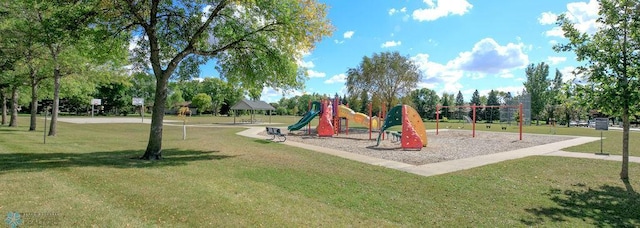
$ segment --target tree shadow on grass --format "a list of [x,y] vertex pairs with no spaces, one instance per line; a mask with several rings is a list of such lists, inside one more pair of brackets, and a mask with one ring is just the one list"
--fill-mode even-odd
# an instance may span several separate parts
[[162,151],[163,159],[154,161],[143,160],[137,159],[145,152],[136,150],[109,151],[82,153],[0,153],[0,175],[13,171],[42,171],[48,169],[54,169],[76,167],[101,167],[124,168],[136,168],[157,167],[187,165],[189,162],[213,160],[219,160],[233,157],[234,156],[218,155],[219,151],[203,151],[170,149],[166,149]]
[[570,218],[579,219],[598,227],[608,226],[615,227],[636,227],[640,226],[640,194],[634,191],[628,182],[625,183],[626,188],[616,186],[604,185],[594,189],[588,187],[583,184],[573,185],[582,189],[576,190],[568,190],[552,189],[547,194],[557,206],[525,209],[535,216],[531,219],[522,219],[521,222],[528,226],[544,225],[545,222],[563,222]]

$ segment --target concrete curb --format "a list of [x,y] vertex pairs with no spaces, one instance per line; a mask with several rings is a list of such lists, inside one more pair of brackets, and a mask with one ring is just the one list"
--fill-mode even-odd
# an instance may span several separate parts
[[[430,176],[442,174],[479,167],[504,161],[539,155],[596,159],[616,161],[622,161],[622,156],[616,155],[606,156],[584,153],[568,152],[560,151],[561,149],[600,140],[598,137],[578,137],[573,139],[537,146],[510,151],[478,156],[474,157],[428,164],[416,166],[409,164],[377,158],[342,151],[313,145],[290,141],[285,141],[284,144],[340,157],[368,164],[381,166],[411,173],[423,176]],[[236,134],[247,137],[261,139],[265,139],[265,136],[257,135],[265,129],[262,127],[252,127]],[[630,162],[640,163],[640,157],[629,157]]]

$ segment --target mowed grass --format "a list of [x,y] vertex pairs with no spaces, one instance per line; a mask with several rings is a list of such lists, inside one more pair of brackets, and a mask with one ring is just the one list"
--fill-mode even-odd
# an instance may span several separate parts
[[[164,136],[164,160],[154,162],[131,159],[141,155],[146,145],[149,129],[148,124],[74,124],[60,123],[58,137],[47,137],[47,144],[42,144],[42,125],[37,132],[26,132],[26,127],[12,128],[0,127],[0,213],[14,211],[39,214],[23,217],[23,226],[55,224],[62,227],[95,226],[118,227],[136,227],[159,226],[165,227],[282,226],[376,226],[434,226],[449,227],[472,226],[560,226],[567,227],[590,226],[640,226],[640,216],[640,164],[631,164],[631,183],[625,184],[618,179],[619,162],[551,157],[531,157],[433,177],[423,177],[394,170],[360,163],[264,140],[246,138],[235,135],[241,128],[215,127],[188,128],[187,140],[182,140],[182,127],[166,126]],[[22,117],[21,123],[27,126],[28,120]]]

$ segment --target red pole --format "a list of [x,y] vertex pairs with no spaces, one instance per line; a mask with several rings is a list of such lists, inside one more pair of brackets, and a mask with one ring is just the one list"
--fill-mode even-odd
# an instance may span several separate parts
[[372,121],[371,121],[373,117],[372,116],[372,103],[369,103],[368,107],[369,109],[369,119],[370,117],[369,126],[369,140],[373,139],[372,138]]
[[439,107],[440,109],[439,105],[436,105],[436,135],[440,134],[439,133]]
[[[311,129],[310,122],[309,120],[308,127],[308,135],[312,134],[311,133]],[[312,110],[311,109],[311,100],[309,100],[308,105],[308,111]]]
[[523,121],[523,105],[521,102],[519,105],[519,117],[520,121],[519,126],[519,139],[522,140],[523,136],[522,137]]
[[472,106],[473,113],[472,128],[472,135],[475,139],[475,135],[476,119],[476,106],[474,103]]

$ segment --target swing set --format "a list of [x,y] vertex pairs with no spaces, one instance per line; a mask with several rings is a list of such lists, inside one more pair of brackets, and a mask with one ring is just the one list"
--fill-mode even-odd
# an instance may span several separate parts
[[[475,137],[476,123],[477,117],[476,113],[476,109],[480,108],[484,108],[485,110],[489,110],[493,111],[494,108],[502,109],[506,109],[508,110],[512,108],[516,108],[519,110],[518,114],[519,136],[519,140],[522,140],[523,136],[522,134],[523,120],[524,122],[523,113],[523,104],[521,103],[516,106],[479,106],[475,105],[465,106],[444,106],[436,105],[436,135],[440,134],[439,133],[440,111],[441,108],[449,109],[448,108],[458,109],[462,109],[471,108],[472,112],[472,122],[471,120],[472,128],[472,137],[476,138]],[[491,120],[486,124],[486,128],[491,128],[491,122],[493,122],[493,113],[491,115]],[[506,126],[502,126],[502,130],[506,130]],[[485,120],[486,118],[486,111],[485,113]]]

